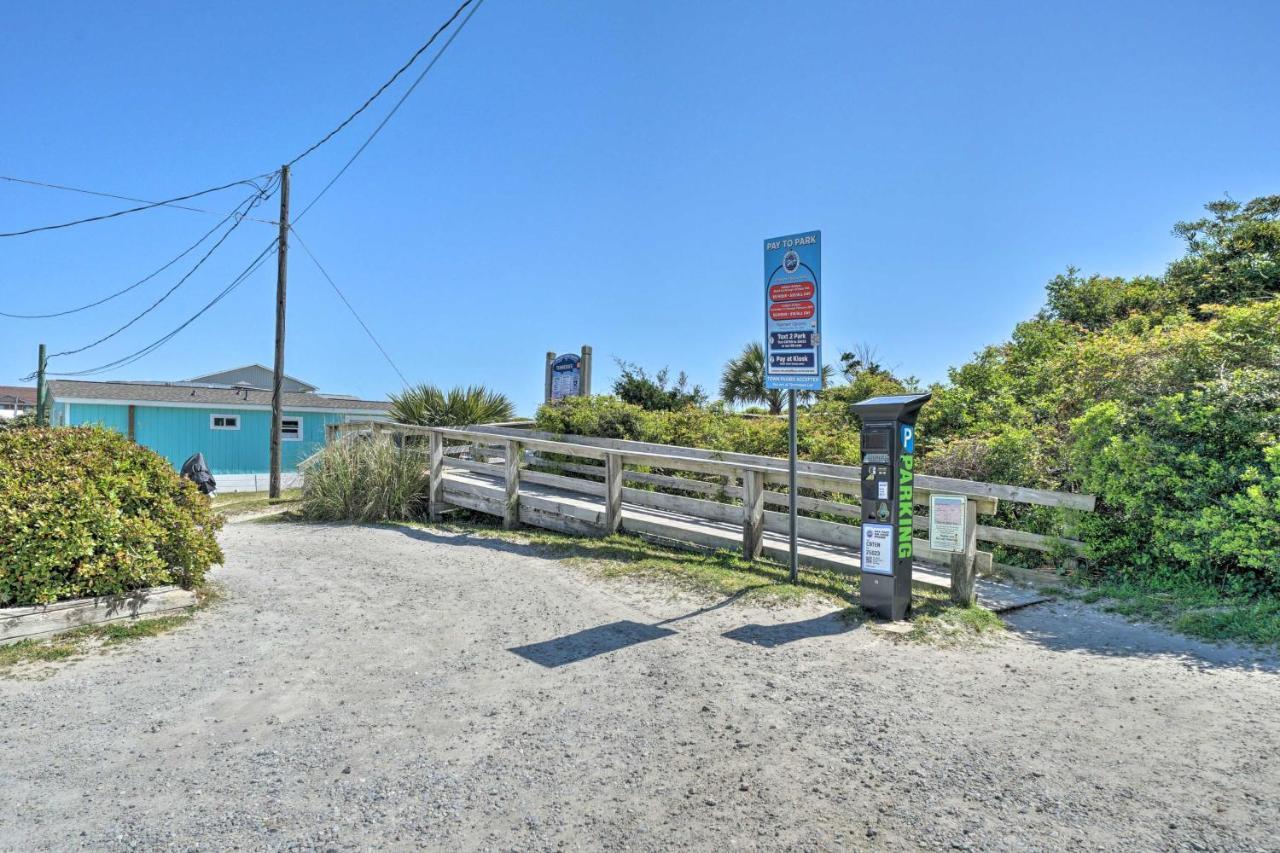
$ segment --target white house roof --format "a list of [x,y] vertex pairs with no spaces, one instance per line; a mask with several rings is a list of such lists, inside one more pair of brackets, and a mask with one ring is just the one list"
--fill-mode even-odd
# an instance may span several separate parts
[[[71,380],[53,380],[49,382],[50,395],[58,400],[118,401],[123,404],[159,403],[201,405],[271,406],[271,391],[253,388],[206,384],[150,382],[106,382]],[[364,400],[348,397],[331,397],[314,393],[286,393],[282,394],[283,407],[291,409],[315,409],[349,411],[355,410],[384,411],[389,408],[389,402]]]
[[[192,378],[189,382],[232,385],[245,384],[255,388],[268,389],[272,387],[274,371],[261,364],[255,363]],[[296,392],[315,392],[317,387],[289,375],[285,373],[285,390]]]

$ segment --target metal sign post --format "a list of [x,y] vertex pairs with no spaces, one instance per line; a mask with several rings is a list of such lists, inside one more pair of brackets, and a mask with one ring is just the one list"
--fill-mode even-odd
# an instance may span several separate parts
[[797,435],[796,392],[822,390],[822,368],[820,330],[821,254],[821,231],[813,231],[765,240],[764,245],[765,310],[765,389],[788,391],[789,435],[789,525],[790,579],[795,583],[798,573],[797,522]]

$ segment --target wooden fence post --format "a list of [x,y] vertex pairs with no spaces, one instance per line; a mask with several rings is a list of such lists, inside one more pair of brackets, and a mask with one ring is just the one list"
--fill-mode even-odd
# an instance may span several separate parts
[[505,509],[503,523],[504,529],[515,529],[519,524],[519,476],[522,447],[519,441],[507,441],[505,449]]
[[754,560],[760,557],[762,549],[764,526],[764,472],[756,470],[742,470],[743,488],[743,557],[749,560]]
[[429,514],[432,521],[437,522],[442,518],[443,502],[443,438],[440,433],[433,431],[429,433]]
[[951,577],[950,598],[953,603],[967,607],[976,604],[975,567],[977,548],[977,515],[978,503],[972,499],[967,499],[965,505],[965,539],[963,552],[950,554],[950,571]]
[[606,514],[605,535],[617,533],[621,527],[622,515],[623,464],[621,456],[615,453],[611,453],[606,456],[606,475],[605,479],[606,487]]

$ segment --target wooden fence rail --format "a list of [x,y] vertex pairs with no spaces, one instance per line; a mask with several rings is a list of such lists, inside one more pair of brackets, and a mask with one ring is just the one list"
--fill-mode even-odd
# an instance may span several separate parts
[[[787,459],[607,438],[557,435],[503,425],[460,428],[421,427],[373,421],[329,425],[326,436],[331,442],[350,434],[393,435],[400,441],[423,440],[428,450],[431,516],[438,519],[448,506],[459,506],[499,516],[507,528],[525,523],[576,533],[606,534],[624,529],[723,547],[727,528],[740,528],[740,548],[750,560],[779,546],[765,534],[788,531],[788,514],[768,507],[787,508],[788,494],[769,487],[787,485]],[[1000,501],[1091,512],[1096,502],[1092,496],[924,475],[915,476],[914,504],[927,507],[930,493],[966,496],[971,534],[963,561],[981,573],[993,569],[992,553],[978,549],[979,542],[1068,555],[1083,555],[1084,544],[1065,535],[1053,536],[976,523],[979,516],[994,516]],[[823,548],[856,553],[860,548],[860,467],[801,461],[798,465],[798,537],[815,546],[805,561],[848,571],[848,558],[824,555]],[[918,560],[948,565],[952,555],[933,551],[926,538],[913,540]],[[929,519],[926,513],[914,516],[914,529],[928,533]]]

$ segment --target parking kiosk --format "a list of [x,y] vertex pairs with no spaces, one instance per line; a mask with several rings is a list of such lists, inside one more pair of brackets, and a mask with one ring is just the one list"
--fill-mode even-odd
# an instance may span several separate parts
[[861,606],[883,618],[899,621],[907,616],[911,604],[915,425],[919,410],[932,396],[927,394],[872,397],[851,406],[862,422],[861,448]]

